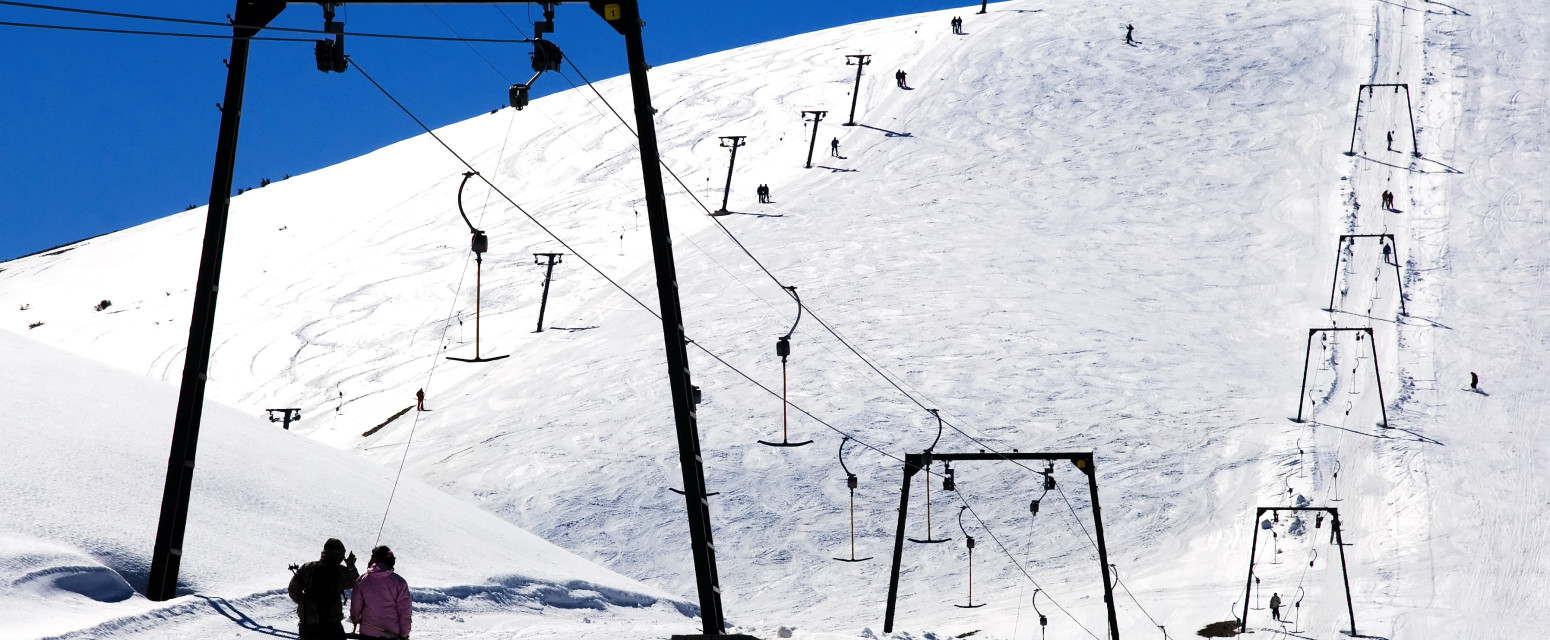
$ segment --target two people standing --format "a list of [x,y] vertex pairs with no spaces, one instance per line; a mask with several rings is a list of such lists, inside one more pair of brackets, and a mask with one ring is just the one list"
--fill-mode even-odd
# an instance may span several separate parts
[[350,604],[350,619],[367,637],[408,638],[410,630],[411,602],[406,580],[392,571],[396,560],[393,553],[387,546],[379,546],[372,551],[367,574],[363,577],[355,567],[356,556],[352,553],[347,554],[343,543],[337,539],[331,538],[326,541],[319,560],[307,563],[296,569],[288,587],[289,597],[296,603],[299,622],[299,640],[337,640],[344,637],[343,619],[344,592],[354,589]]

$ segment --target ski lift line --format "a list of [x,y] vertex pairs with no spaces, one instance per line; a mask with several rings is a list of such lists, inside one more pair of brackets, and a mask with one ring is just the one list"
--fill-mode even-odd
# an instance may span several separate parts
[[986,533],[1003,553],[1024,576],[1038,589],[1044,592],[1052,604],[1075,623],[1081,629],[1096,640],[1101,640],[1098,636],[1085,627],[1077,618],[1057,602],[1047,589],[1043,588],[1032,576],[1022,564],[1017,562],[1014,555],[1003,545],[992,529],[980,518],[964,496],[962,491],[954,491],[966,511],[974,517]]
[[[4,0],[0,0],[0,6],[6,6],[100,16],[224,28],[245,27],[234,23],[94,10]],[[502,39],[422,36],[398,34],[360,33],[350,32],[343,35],[358,37],[450,42],[454,41],[516,44],[532,42],[527,39],[518,40]],[[54,27],[65,29],[95,31],[106,31],[116,33],[136,33],[148,35],[164,35],[228,39],[232,37],[228,35],[143,32],[128,30],[111,30],[81,27]],[[250,28],[284,32],[324,35],[336,35],[321,30],[264,26]],[[314,42],[312,38],[278,38],[250,37],[251,40]],[[17,26],[48,26],[44,25],[12,25]]]
[[[752,251],[715,216],[711,210],[683,181],[667,162],[659,157],[659,163],[700,207],[718,228],[764,273],[778,286],[786,290],[787,286],[754,255]],[[896,390],[921,408],[929,410],[928,404],[922,401],[907,391],[891,376],[883,371],[868,357],[864,355],[853,345],[813,311],[808,308],[808,313],[832,336]],[[588,86],[598,98],[633,136],[639,136],[624,118],[570,59],[566,57],[566,62]],[[994,451],[993,447],[970,435],[955,425],[948,423],[949,427],[988,450]]]
[[1160,629],[1163,628],[1146,610],[1122,581],[1119,574],[1116,564],[1110,563],[1110,567],[1114,574],[1115,578],[1115,583],[1121,586],[1121,587],[1152,624]]
[[[641,300],[608,275],[599,267],[535,218],[532,214],[518,204],[507,194],[485,176],[479,174],[480,179],[484,182],[494,191],[548,235],[557,241],[585,264],[631,300],[660,320],[659,313],[647,305]],[[370,74],[355,61],[353,57],[347,57],[349,64],[353,67],[387,98],[392,102],[461,163],[470,170],[474,170],[473,166],[439,136],[390,92],[373,78]],[[903,459],[856,437],[838,428],[819,418],[800,406],[793,403],[790,406],[825,427],[838,434],[849,436],[863,446],[894,460],[903,463]],[[729,363],[724,359],[696,341],[690,339],[688,343],[694,346],[707,355],[773,396],[780,397],[777,393],[760,383],[749,375]],[[827,324],[809,310],[809,315],[813,316],[818,322],[827,328]],[[405,454],[405,459],[407,458],[408,448],[406,445]],[[838,337],[830,328],[831,335]],[[1025,465],[1012,461],[1027,469]],[[931,471],[925,470],[929,477]],[[963,433],[954,426],[953,429]],[[996,452],[999,456],[1003,454]]]
[[253,41],[301,42],[312,43],[313,39],[273,37],[186,33],[106,28],[0,21],[0,26],[47,29],[65,31],[170,37],[229,40],[234,39],[241,39]]
[[[498,69],[490,60],[474,47],[471,42],[464,41],[464,44],[478,57],[509,85],[516,83]],[[440,22],[455,36],[460,38],[461,34],[429,5],[425,4],[423,7]]]

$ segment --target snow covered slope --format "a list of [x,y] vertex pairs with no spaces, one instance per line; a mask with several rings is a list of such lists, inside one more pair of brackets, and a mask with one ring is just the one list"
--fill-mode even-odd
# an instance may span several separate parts
[[[1095,450],[1109,560],[1119,569],[1119,628],[1144,637],[1163,625],[1176,638],[1242,613],[1256,506],[1338,507],[1348,547],[1328,545],[1330,522],[1287,514],[1261,528],[1249,627],[1331,639],[1350,629],[1387,638],[1519,636],[1550,623],[1532,596],[1550,587],[1550,564],[1538,556],[1550,486],[1538,471],[1544,399],[1546,228],[1549,73],[1545,4],[1262,0],[1078,4],[1020,1],[864,23],[654,68],[652,79],[665,160],[685,181],[669,195],[689,337],[771,390],[783,384],[772,342],[791,327],[796,305],[703,214],[718,205],[727,156],[717,136],[744,134],[726,226],[807,303],[788,370],[793,403],[892,457],[932,444],[935,407],[952,423],[937,451]],[[672,432],[657,321],[582,263],[582,256],[650,306],[655,300],[631,137],[585,88],[470,120],[437,132],[556,236],[475,182],[464,203],[492,240],[483,268],[482,352],[512,357],[480,366],[442,360],[473,355],[473,266],[456,201],[463,168],[424,136],[235,198],[210,393],[251,413],[277,402],[305,409],[298,431],[393,467],[407,453],[409,472],[624,574],[681,594],[693,590]],[[781,401],[702,353],[692,351],[723,583],[731,619],[760,634],[780,623],[855,635],[880,623],[898,498],[899,462],[851,443],[845,460],[857,475],[857,553],[871,563],[834,563],[851,551],[839,434],[793,410],[791,450],[761,446],[781,432]],[[1020,639],[1032,632],[1035,587],[1052,636],[1104,635],[1103,602],[1082,473],[1065,464],[1031,520],[1040,477],[1004,462],[958,466],[956,494],[934,490],[932,534],[954,542],[906,548],[899,626]],[[0,322],[31,337],[167,381],[178,376],[202,210],[0,266]],[[549,300],[547,331],[534,333],[542,276],[530,253],[565,251]],[[1385,88],[1365,97],[1354,141],[1350,127],[1359,84],[1407,83],[1420,147],[1412,148],[1404,95]],[[849,53],[871,53],[854,127],[840,127],[851,103]],[[826,109],[814,170],[801,168],[812,135],[799,112]],[[597,84],[609,103],[628,114],[628,85],[618,78]],[[976,537],[974,609],[968,609],[964,533]],[[428,390],[428,408],[361,435],[411,403],[414,389]],[[1280,626],[1263,609],[1271,593],[1281,593],[1296,620]],[[1310,328],[1373,329],[1315,334],[1303,393],[1304,356]],[[910,514],[924,516],[923,480],[917,477]],[[748,197],[758,183],[772,185],[774,204]],[[1396,194],[1395,212],[1376,206],[1384,189]],[[1483,394],[1466,390],[1470,370],[1482,374]],[[965,36],[947,32],[950,16],[965,17]],[[1122,44],[1124,24],[1136,24],[1137,47]],[[892,70],[908,71],[910,89],[893,86]]]
[[[0,604],[0,637],[23,638],[80,630],[85,638],[148,630],[159,637],[182,637],[182,627],[197,633],[229,628],[239,614],[259,627],[294,628],[294,607],[284,593],[289,576],[286,565],[315,559],[325,538],[338,536],[363,559],[376,541],[395,547],[423,617],[500,603],[509,610],[550,607],[592,610],[658,608],[636,618],[647,621],[692,606],[664,592],[603,569],[484,512],[408,478],[394,489],[394,471],[319,445],[216,403],[207,405],[181,575],[182,590],[198,595],[155,604],[134,592],[144,589],[160,504],[170,420],[178,397],[174,388],[0,331],[0,385],[8,391],[7,413],[0,430],[7,452],[0,484]],[[390,494],[393,506],[383,522]]]

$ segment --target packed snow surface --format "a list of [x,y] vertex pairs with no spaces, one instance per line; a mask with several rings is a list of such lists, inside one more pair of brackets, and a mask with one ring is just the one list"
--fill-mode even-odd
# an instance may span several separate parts
[[[1546,627],[1550,490],[1542,466],[1550,227],[1544,224],[1550,168],[1550,7],[1539,1],[1362,0],[1054,3],[1020,0],[846,26],[654,68],[650,77],[667,183],[698,414],[725,608],[738,629],[762,635],[881,636],[904,455],[936,443],[936,408],[947,423],[935,452],[1090,451],[1122,634],[1182,636],[1247,613],[1250,631],[1332,639],[1355,634],[1393,639],[1522,637]],[[209,396],[253,417],[276,405],[303,408],[294,432],[378,463],[354,478],[390,478],[398,469],[605,567],[694,601],[681,485],[635,141],[609,108],[632,114],[627,78],[572,90],[436,131],[500,191],[471,180],[461,202],[492,248],[476,265],[457,205],[465,167],[426,135],[234,198],[220,296]],[[1108,637],[1088,474],[1059,461],[1046,493],[1040,463],[955,464],[956,491],[943,491],[941,463],[913,480],[906,535],[951,541],[904,546],[896,636],[1033,638],[1042,611],[1050,637]],[[0,265],[0,327],[168,383],[180,377],[203,209]],[[84,541],[25,510],[18,551],[4,550],[5,577],[80,566],[74,586],[12,587],[3,603],[46,600],[66,627],[88,628],[113,607],[148,607],[113,580],[134,570],[93,559],[121,540],[148,542],[150,516],[100,515]],[[226,544],[289,545],[254,533],[229,541],[194,520],[185,578],[201,596],[245,597],[285,576],[217,569]],[[254,555],[301,558],[327,525],[370,536],[369,517],[305,526],[338,502],[315,497],[241,530],[293,527],[295,545]],[[460,624],[487,637],[589,635],[585,620],[491,609]],[[613,607],[609,637],[648,638],[695,628],[662,607]],[[244,456],[224,467],[202,448],[201,482],[251,487],[251,501],[280,499],[235,477],[263,477],[268,456]],[[467,584],[487,575],[447,558],[424,584]],[[707,216],[720,205],[731,135],[742,135],[727,216]],[[797,304],[780,286],[795,286],[805,306],[784,371],[772,346],[797,320]],[[109,504],[81,482],[55,501],[83,513]],[[337,499],[377,511],[386,487],[340,487]],[[396,507],[388,525],[446,532],[434,516]],[[542,252],[560,252],[541,331],[535,331],[543,290]],[[36,456],[52,479],[75,482],[80,472],[47,452]],[[144,421],[148,469],[172,421]],[[868,53],[853,127],[848,121],[856,53]],[[1342,547],[1325,512],[1256,513],[1256,507],[1337,508]],[[165,629],[150,621],[91,634],[150,637]],[[838,454],[856,476],[853,564],[850,499]],[[23,381],[41,364],[7,359],[5,375]],[[399,415],[423,387],[429,411]],[[477,355],[510,357],[481,365],[444,360]],[[756,184],[770,184],[773,203],[755,202]],[[1273,593],[1283,601],[1281,623],[1266,608]],[[61,417],[92,405],[58,400]],[[389,87],[413,109],[413,87]],[[785,436],[811,446],[767,448]]]

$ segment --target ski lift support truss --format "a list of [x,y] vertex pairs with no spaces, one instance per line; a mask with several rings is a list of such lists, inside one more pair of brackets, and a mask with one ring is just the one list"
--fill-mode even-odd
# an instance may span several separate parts
[[[146,594],[151,601],[165,601],[176,596],[193,473],[212,345],[217,295],[224,249],[251,39],[283,12],[291,0],[235,0],[231,46],[203,244],[159,523],[153,548]],[[634,103],[646,203],[659,297],[659,305],[689,523],[689,544],[694,565],[703,634],[676,637],[688,640],[707,637],[752,639],[726,633],[703,467],[676,270],[672,249],[642,32],[639,0],[529,0],[519,3],[533,5],[586,4],[623,37]],[[495,4],[476,0],[364,0],[355,4],[429,5],[434,4]]]
[[1351,629],[1349,633],[1352,637],[1362,637],[1357,635],[1348,571],[1344,551],[1343,531],[1338,509],[1331,507],[1263,507],[1257,508],[1253,524],[1254,532],[1244,602],[1242,621],[1239,633],[1246,633],[1249,598],[1249,589],[1253,587],[1255,558],[1260,523],[1264,515],[1269,512],[1275,515],[1282,511],[1295,512],[1316,512],[1329,514],[1332,528],[1331,535],[1340,553],[1342,576],[1344,584]]
[[[1087,476],[1094,523],[1094,532],[1104,590],[1104,601],[1106,605],[1110,640],[1120,640],[1113,594],[1113,588],[1101,515],[1093,454],[1089,452],[1009,453],[932,453],[928,454],[930,461],[985,461],[989,462],[1035,460],[1069,460]],[[904,535],[908,512],[911,479],[915,474],[927,469],[927,452],[905,454],[903,480],[883,632],[892,633],[904,545]]]

